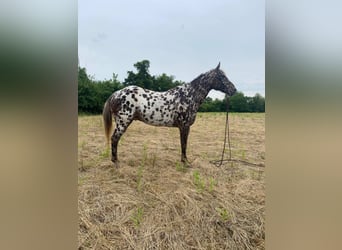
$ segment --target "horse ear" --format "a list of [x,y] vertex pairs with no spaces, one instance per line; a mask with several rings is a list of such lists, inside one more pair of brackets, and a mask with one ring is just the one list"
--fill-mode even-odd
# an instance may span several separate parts
[[218,65],[216,68],[216,70],[219,70],[220,66],[220,61]]

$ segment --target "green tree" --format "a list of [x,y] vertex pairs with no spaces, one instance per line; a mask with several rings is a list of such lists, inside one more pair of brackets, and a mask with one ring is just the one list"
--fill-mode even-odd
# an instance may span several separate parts
[[134,64],[135,69],[136,67],[137,73],[132,72],[134,71],[129,71],[127,72],[128,76],[127,77],[124,81],[124,85],[126,86],[130,85],[134,85],[142,87],[142,88],[151,89],[152,85],[153,85],[154,77],[150,75],[149,71],[150,63],[148,60],[144,60]]
[[[229,112],[265,112],[265,98],[258,94],[253,97],[244,96],[243,92],[238,92],[233,96],[229,98]],[[207,97],[200,107],[198,112],[226,112],[227,108],[227,99],[225,98],[222,100],[217,99],[213,100],[211,97]]]
[[199,109],[199,112],[225,112],[226,110],[226,102],[225,98],[224,100],[214,99],[216,100],[211,99],[213,98],[207,97],[201,105]]
[[88,75],[85,68],[78,67],[78,112],[81,112],[92,113],[95,111],[96,103],[96,92],[94,84],[93,85],[92,80]]
[[206,97],[204,101],[200,106],[198,111],[201,112],[211,112],[212,110],[212,105],[213,99],[210,97]]
[[136,67],[137,72],[129,71],[127,72],[128,76],[127,77],[124,81],[124,86],[135,85],[144,88],[156,91],[165,91],[184,83],[181,81],[175,81],[174,77],[170,75],[170,76],[164,73],[160,75],[154,76],[152,76],[149,72],[150,63],[148,60],[144,60],[134,64],[135,69]]
[[117,80],[117,75],[113,73],[113,78],[109,80],[99,81],[94,81],[95,88],[96,94],[96,113],[101,113],[105,102],[112,93],[122,88],[122,84]]
[[178,81],[174,81],[174,77],[172,76],[168,76],[167,74],[163,73],[162,75],[154,76],[153,88],[151,89],[158,91],[165,91],[175,87],[181,84],[182,83]]
[[78,67],[78,113],[86,113],[97,114],[102,112],[103,106],[108,97],[114,92],[119,89],[122,88],[122,84],[117,80],[117,75],[113,74],[113,78],[109,80],[100,81],[96,81],[91,77],[89,77],[87,73],[85,68]]
[[237,92],[237,93],[232,96],[231,96],[229,101],[230,105],[229,110],[235,112],[247,112],[249,111],[248,102],[247,104],[247,99],[242,92]]
[[90,80],[87,74],[86,69],[87,68],[78,67],[78,83],[82,83],[89,82]]
[[265,98],[261,96],[261,95],[257,93],[255,96],[250,99],[249,104],[250,108],[249,108],[251,112],[265,112]]

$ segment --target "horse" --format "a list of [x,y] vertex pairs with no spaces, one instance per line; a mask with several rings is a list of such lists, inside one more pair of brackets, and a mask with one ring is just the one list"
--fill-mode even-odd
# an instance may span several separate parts
[[181,162],[186,165],[190,166],[189,162],[186,155],[187,141],[191,125],[195,122],[197,112],[210,90],[214,89],[224,92],[227,96],[232,96],[236,91],[234,84],[230,81],[222,70],[220,70],[220,62],[216,68],[200,75],[192,81],[178,86],[163,92],[159,92],[153,91],[132,85],[124,88],[113,93],[104,104],[103,115],[104,126],[108,144],[110,132],[112,128],[112,117],[114,116],[116,127],[111,137],[111,143],[112,155],[111,160],[117,168],[119,166],[117,154],[118,143],[121,137],[129,126],[135,119],[151,125],[157,126],[178,127],[180,132],[181,152]]

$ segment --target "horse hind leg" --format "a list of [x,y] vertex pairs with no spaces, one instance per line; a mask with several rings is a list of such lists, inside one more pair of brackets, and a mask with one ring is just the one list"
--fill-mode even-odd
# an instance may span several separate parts
[[118,131],[117,127],[114,131],[114,132],[111,138],[112,154],[112,159],[111,157],[112,162],[117,166],[115,167],[119,167],[118,162],[117,153],[117,149],[118,143],[122,134]]
[[132,121],[126,121],[126,123],[123,119],[117,118],[115,118],[116,123],[116,127],[113,134],[111,138],[112,148],[112,157],[111,159],[114,164],[117,168],[119,167],[119,163],[118,159],[117,154],[118,143],[121,137],[124,133]]

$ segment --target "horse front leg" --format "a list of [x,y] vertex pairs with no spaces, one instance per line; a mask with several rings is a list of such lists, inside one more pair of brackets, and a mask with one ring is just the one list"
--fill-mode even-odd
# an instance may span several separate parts
[[181,162],[182,162],[187,165],[190,166],[190,165],[187,159],[186,153],[187,145],[187,141],[190,129],[190,126],[181,126],[183,127],[179,127],[180,133],[181,149],[182,153],[181,158]]

